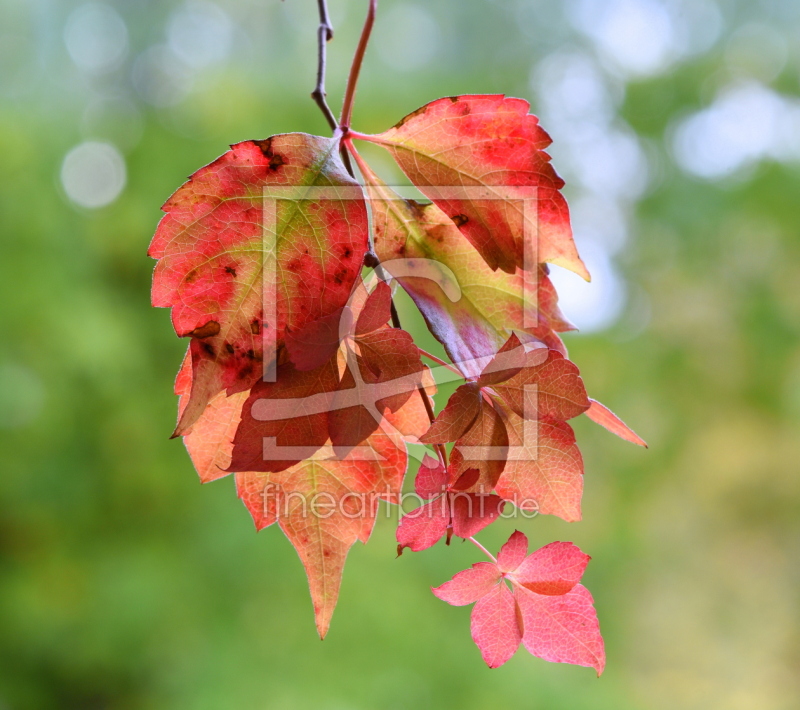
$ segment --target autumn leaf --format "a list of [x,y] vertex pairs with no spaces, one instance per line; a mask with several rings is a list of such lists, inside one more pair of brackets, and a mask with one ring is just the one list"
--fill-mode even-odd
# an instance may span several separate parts
[[421,439],[422,443],[431,444],[442,444],[455,441],[464,435],[473,425],[481,409],[482,397],[477,383],[467,383],[457,388],[449,399],[447,404]]
[[369,438],[367,448],[373,455],[362,460],[360,451],[355,451],[347,459],[327,458],[324,452],[283,471],[272,473],[242,472],[236,474],[237,489],[259,530],[276,522],[298,552],[307,573],[318,632],[322,639],[326,635],[337,600],[345,561],[350,548],[357,540],[366,543],[374,526],[379,499],[397,502],[407,464],[407,456],[403,439],[396,434],[378,430]]
[[419,352],[410,335],[404,331],[388,327],[381,327],[376,330],[361,333],[352,339],[352,344],[358,349],[358,353],[348,350],[348,367],[344,373],[333,400],[328,419],[328,430],[336,452],[343,456],[351,447],[359,445],[377,428],[386,410],[396,412],[413,396],[418,396],[418,387],[423,384],[423,373],[425,369],[420,359]]
[[571,543],[554,542],[527,556],[528,541],[524,534],[515,531],[499,552],[495,563],[481,562],[455,575],[453,579],[432,590],[438,598],[457,606],[475,603],[471,617],[471,632],[485,662],[492,668],[502,665],[512,657],[522,642],[530,653],[546,660],[593,667],[600,676],[605,664],[605,651],[591,595],[579,582],[589,558]]
[[[264,372],[264,337],[277,349],[284,341],[286,328],[295,331],[340,309],[347,301],[361,267],[368,240],[366,206],[357,183],[346,173],[338,156],[338,141],[304,134],[284,134],[261,141],[240,142],[208,166],[200,169],[163,205],[164,215],[149,248],[149,255],[158,260],[153,280],[152,305],[172,308],[172,322],[179,337],[191,337],[192,391],[175,433],[180,436],[191,427],[211,399],[223,390],[230,394],[250,389]],[[274,202],[268,195],[270,189],[283,188],[302,198],[310,188],[353,189],[354,199],[323,197],[277,200],[274,233],[267,217]],[[271,304],[275,314],[264,313],[264,302]],[[275,294],[264,293],[269,284],[274,284]]]
[[[523,365],[516,371],[502,371],[490,374],[483,374],[477,382],[481,385],[488,384],[510,409],[519,416],[531,419],[545,419],[565,421],[579,415],[589,409],[589,400],[577,367],[558,351],[539,348],[527,354]],[[522,348],[515,335],[506,345]],[[501,366],[494,364],[495,370]]]
[[[534,269],[537,262],[550,262],[574,271],[588,280],[589,276],[577,253],[572,237],[567,204],[560,191],[564,184],[550,164],[550,157],[544,150],[552,140],[540,126],[536,117],[528,113],[528,101],[496,95],[465,95],[436,100],[409,114],[394,127],[377,136],[359,136],[386,147],[403,171],[417,187],[450,217],[491,268],[513,273],[516,268]],[[526,249],[534,249],[533,259],[527,263]]]
[[587,416],[593,421],[625,440],[643,447],[647,448],[647,443],[631,429],[615,414],[607,407],[596,400],[590,399],[590,406],[586,412]]
[[328,417],[334,393],[340,382],[335,358],[331,358],[328,362],[315,370],[303,372],[289,362],[278,365],[276,382],[258,381],[251,390],[242,410],[241,422],[234,437],[232,459],[228,471],[247,471],[278,472],[312,456],[328,439]]
[[430,501],[402,516],[396,532],[399,555],[406,547],[416,552],[429,548],[449,532],[458,537],[469,538],[496,520],[502,511],[503,503],[499,496],[467,491],[477,482],[479,472],[475,469],[470,469],[458,475],[452,483],[447,483],[451,475],[442,464],[427,456],[421,464],[415,483],[415,489],[420,498],[433,498]]
[[478,469],[479,476],[472,488],[475,493],[489,493],[493,490],[505,467],[508,454],[509,439],[506,425],[498,410],[484,398],[481,398],[479,411],[469,429],[455,443],[450,456],[450,479],[460,476],[468,469]]
[[581,500],[583,489],[583,460],[575,440],[574,432],[566,423],[546,421],[526,421],[511,412],[506,420],[509,437],[509,455],[495,488],[497,494],[524,510],[559,516],[570,523],[581,519]]
[[355,154],[364,179],[372,210],[375,252],[382,263],[382,269],[398,280],[422,314],[430,331],[442,344],[452,361],[466,377],[477,377],[485,365],[514,331],[528,330],[550,346],[564,350],[557,333],[574,329],[558,310],[556,295],[543,266],[533,272],[517,271],[514,275],[492,271],[450,219],[434,204],[423,205],[399,197]]
[[[329,443],[303,462],[277,472],[242,471],[235,474],[238,494],[250,512],[258,531],[277,522],[297,551],[306,570],[320,636],[325,636],[337,600],[342,571],[348,551],[357,540],[366,542],[374,525],[378,500],[396,503],[407,466],[404,434],[418,435],[428,423],[420,398],[410,400],[395,413],[387,412],[383,422],[385,428],[372,433],[363,448],[344,460],[335,457]],[[220,392],[183,440],[203,482],[228,475],[226,470],[233,454],[233,436],[242,415],[247,393],[239,393],[229,397]],[[187,358],[176,383],[176,390],[185,399],[190,372]]]

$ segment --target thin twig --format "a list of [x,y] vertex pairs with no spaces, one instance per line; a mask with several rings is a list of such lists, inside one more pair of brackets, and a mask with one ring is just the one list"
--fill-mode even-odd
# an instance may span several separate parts
[[325,117],[331,129],[335,131],[337,127],[336,117],[327,103],[325,85],[327,54],[327,42],[333,39],[333,28],[330,22],[327,6],[327,0],[318,0],[320,23],[318,29],[318,61],[316,86],[311,96],[317,104]]
[[369,0],[368,12],[351,66],[344,98],[341,117],[339,123],[340,127],[346,135],[350,125],[356,88],[364,56],[373,26],[377,9],[377,0]]
[[497,564],[497,559],[480,543],[473,537],[468,537],[470,538],[466,538],[480,549],[491,559],[493,563]]
[[421,355],[453,372],[463,378],[465,376],[455,366],[420,348],[418,348]]

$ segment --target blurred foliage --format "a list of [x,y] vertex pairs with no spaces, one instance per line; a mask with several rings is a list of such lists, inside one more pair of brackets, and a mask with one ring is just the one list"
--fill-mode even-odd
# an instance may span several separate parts
[[[149,308],[150,260],[144,255],[162,203],[186,176],[239,140],[296,130],[325,132],[325,123],[308,96],[314,81],[316,12],[314,0],[217,0],[235,27],[229,57],[192,74],[192,85],[171,105],[151,106],[136,88],[137,56],[161,42],[177,1],[116,3],[129,33],[129,51],[118,67],[98,75],[79,70],[62,38],[74,4],[65,0],[0,0],[0,240],[0,297],[5,305],[0,353],[0,620],[0,708],[214,709],[247,707],[334,710],[424,708],[789,709],[800,705],[799,541],[800,499],[800,168],[797,161],[759,160],[730,176],[708,181],[686,174],[671,157],[669,136],[676,119],[703,108],[732,74],[731,44],[749,22],[783,39],[787,50],[776,72],[752,76],[790,97],[800,93],[799,17],[796,0],[719,3],[720,33],[707,49],[643,76],[620,79],[616,116],[635,132],[649,162],[648,185],[630,203],[629,239],[613,258],[627,285],[627,304],[614,326],[567,340],[592,395],[611,406],[651,443],[647,452],[622,443],[582,418],[575,423],[586,463],[585,521],[571,525],[555,518],[502,522],[486,532],[484,543],[496,547],[519,524],[535,544],[571,539],[594,557],[584,580],[595,596],[608,650],[608,668],[600,681],[587,669],[549,664],[521,653],[498,671],[486,669],[469,637],[468,610],[436,601],[428,589],[475,560],[475,551],[459,544],[395,558],[392,520],[380,520],[371,543],[352,551],[331,633],[323,644],[316,638],[303,570],[288,542],[273,528],[257,536],[228,479],[201,488],[180,442],[167,440],[176,416],[171,386],[185,347],[172,333],[168,311]],[[359,91],[355,127],[380,131],[429,99],[458,93],[507,92],[540,103],[529,78],[536,63],[564,47],[591,55],[597,48],[574,25],[574,2],[432,0],[408,10],[400,0],[384,0]],[[111,140],[124,153],[128,182],[117,200],[94,211],[71,205],[58,176],[67,151],[86,139]],[[330,0],[337,35],[330,47],[329,93],[337,106],[366,3]],[[134,109],[99,128],[87,119],[87,105],[103,96],[122,96]]]

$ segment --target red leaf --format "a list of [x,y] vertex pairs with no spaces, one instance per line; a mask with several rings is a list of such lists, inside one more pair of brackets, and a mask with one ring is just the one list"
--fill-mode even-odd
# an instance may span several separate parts
[[479,469],[473,468],[465,471],[459,476],[455,482],[450,485],[450,490],[455,491],[466,491],[477,483],[480,477]]
[[450,517],[449,505],[447,497],[443,496],[413,510],[402,517],[396,532],[396,537],[398,544],[398,553],[402,552],[403,548],[408,547],[414,552],[422,551],[434,545],[446,532]]
[[337,140],[301,134],[285,134],[262,141],[247,141],[237,144],[211,164],[197,171],[163,206],[165,212],[150,246],[149,255],[159,260],[154,273],[152,305],[172,308],[172,321],[179,336],[191,338],[193,382],[190,398],[175,433],[181,435],[199,418],[210,399],[224,389],[230,394],[249,389],[263,374],[263,328],[271,329],[276,347],[283,342],[286,325],[295,330],[345,305],[367,249],[367,214],[364,199],[340,199],[278,200],[275,242],[275,319],[264,324],[265,285],[273,280],[271,272],[265,277],[265,236],[269,231],[264,215],[270,212],[265,190],[274,186],[326,186],[359,190],[356,182],[346,173],[339,158]]
[[544,363],[524,367],[515,375],[502,382],[493,385],[494,390],[518,416],[533,419],[548,419],[564,421],[585,412],[589,407],[589,400],[577,367],[555,350],[550,350]]
[[[328,432],[337,456],[344,457],[352,448],[361,444],[378,428],[383,418],[385,408],[377,406],[377,402],[371,401],[372,382],[362,380],[357,384],[352,368],[348,367],[343,373],[338,389],[333,397],[331,410],[328,414]],[[361,361],[355,366],[363,372],[366,368]],[[344,406],[349,402],[357,402],[351,406]]]
[[456,442],[451,454],[449,471],[451,480],[456,479],[468,469],[475,468],[480,472],[480,479],[474,486],[474,492],[488,493],[493,490],[506,464],[509,440],[504,422],[492,405],[482,399],[479,413],[469,430]]
[[426,455],[420,465],[415,481],[415,491],[422,499],[429,499],[442,494],[445,491],[447,483],[447,473],[439,460],[427,455]]
[[362,310],[359,315],[356,323],[355,334],[362,335],[376,330],[387,323],[390,319],[392,298],[391,289],[385,282],[380,281],[367,299]]
[[372,210],[375,249],[384,270],[397,279],[422,313],[431,332],[443,346],[453,363],[468,377],[476,377],[505,341],[509,330],[521,332],[526,329],[551,347],[564,349],[554,330],[574,330],[558,313],[555,292],[547,277],[546,266],[533,273],[518,272],[514,275],[492,271],[450,219],[434,204],[423,205],[403,199],[390,189],[357,157],[359,167],[365,177]]
[[519,531],[515,531],[501,548],[497,556],[497,564],[500,571],[504,573],[513,572],[523,561],[527,555],[528,545],[527,537]]
[[522,631],[519,624],[514,596],[504,584],[500,583],[496,585],[484,596],[477,601],[471,615],[471,635],[481,652],[482,658],[491,669],[502,665],[512,657],[518,648],[522,639]]
[[530,653],[547,661],[568,663],[596,668],[599,677],[605,667],[605,652],[592,597],[586,588],[579,584],[567,593],[559,596],[542,596],[519,587],[515,588],[514,595],[522,615],[524,632],[523,643]]
[[[482,371],[478,381],[479,386],[489,386],[510,379],[526,366],[527,353],[517,335],[512,333],[511,337],[509,338]],[[546,349],[542,343],[538,343],[538,350],[542,351]],[[539,361],[545,358],[547,353],[541,352]]]
[[475,564],[469,569],[457,573],[452,579],[436,588],[432,588],[432,592],[440,599],[454,606],[461,606],[473,603],[490,592],[495,585],[499,582],[501,577],[500,573],[495,565],[487,562],[480,562]]
[[235,434],[232,460],[228,471],[248,471],[277,472],[290,467],[309,457],[328,440],[328,415],[333,392],[339,383],[335,360],[331,360],[320,368],[309,372],[300,372],[290,362],[277,367],[277,382],[259,381],[253,388],[244,406],[241,423]]
[[[453,579],[432,590],[437,597],[453,605],[464,605],[476,601],[471,620],[472,635],[489,667],[501,666],[515,653],[521,640],[529,652],[548,661],[564,662],[593,667],[601,674],[605,663],[604,649],[591,594],[578,582],[589,558],[571,543],[553,543],[538,550],[523,560],[527,550],[527,538],[516,530],[501,549],[496,563],[479,563],[455,575]],[[523,578],[541,584],[550,583],[546,595],[525,589]],[[514,591],[512,595],[504,582],[510,582]]]
[[[453,484],[449,486],[434,500],[412,511],[401,518],[396,534],[399,554],[406,546],[416,552],[426,549],[436,543],[449,529],[458,537],[467,538],[471,537],[497,519],[505,503],[499,496],[465,492],[456,487],[465,477],[464,488],[473,486],[477,480],[477,470],[469,469]],[[433,493],[443,474],[441,468],[420,467],[422,479],[418,476],[416,488],[419,495]]]
[[402,439],[378,431],[367,441],[376,458],[338,460],[327,458],[312,458],[279,473],[236,473],[238,493],[250,511],[259,530],[276,521],[296,549],[306,570],[320,636],[325,637],[337,600],[343,567],[350,547],[358,540],[366,542],[374,525],[379,498],[395,501],[401,490],[407,459]]
[[513,414],[508,414],[508,429],[511,445],[506,466],[496,485],[496,492],[505,499],[526,510],[537,510],[541,513],[556,515],[570,522],[580,520],[581,516],[580,504],[583,487],[583,461],[572,430],[567,424],[542,421],[524,423],[522,419]]
[[[364,365],[375,375],[371,382],[376,386],[375,400],[378,407],[396,411],[405,404],[421,384],[424,367],[420,359],[419,351],[410,335],[402,330],[387,327],[360,336],[356,339]],[[368,373],[362,369],[364,378],[367,379]]]
[[472,425],[480,412],[482,399],[479,388],[476,383],[468,383],[457,388],[448,401],[447,405],[440,413],[427,432],[421,439],[421,443],[432,444],[442,444],[455,441],[465,434]]
[[569,591],[579,582],[588,563],[591,558],[570,542],[554,542],[539,549],[526,558],[513,572],[513,579],[530,591],[544,595],[561,595]]
[[502,511],[505,501],[497,495],[490,495],[462,492],[451,493],[451,510],[453,534],[462,538],[472,537],[497,519]]
[[642,439],[616,415],[604,405],[595,400],[589,399],[590,406],[586,413],[590,419],[625,440],[643,447],[647,448],[646,442]]
[[[228,468],[231,461],[232,443],[234,435],[241,419],[242,408],[248,395],[245,391],[228,396],[224,393],[219,393],[211,400],[201,416],[184,436],[183,441],[201,481],[206,483],[229,475]],[[179,417],[188,402],[191,383],[191,362],[188,351],[176,382],[176,394],[180,395],[179,408]]]
[[350,320],[352,316],[349,308],[343,307],[329,315],[306,324],[296,331],[287,326],[285,336],[285,344],[290,357],[297,370],[304,371],[310,371],[320,367],[328,361],[338,349],[340,341],[349,331]]
[[[495,95],[467,95],[436,100],[412,113],[387,132],[368,138],[386,147],[412,182],[451,218],[491,268],[513,273],[516,267],[532,269],[536,262],[552,262],[572,270],[588,279],[588,274],[576,251],[572,238],[567,204],[560,192],[563,182],[554,171],[544,150],[552,142],[534,115],[528,114],[529,104],[524,100]],[[534,262],[526,266],[523,238],[527,234],[528,241],[538,243],[538,254]],[[480,197],[465,195],[463,191],[443,194],[439,188],[451,186],[479,189]],[[522,199],[531,197],[534,205],[524,223]]]

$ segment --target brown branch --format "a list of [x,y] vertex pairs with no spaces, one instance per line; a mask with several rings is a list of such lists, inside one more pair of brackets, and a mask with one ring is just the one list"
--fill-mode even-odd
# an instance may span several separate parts
[[318,29],[318,61],[316,86],[311,96],[317,104],[325,117],[332,131],[337,130],[337,122],[334,114],[327,103],[325,85],[327,54],[327,42],[333,39],[333,29],[328,15],[327,0],[318,0],[320,23]]

